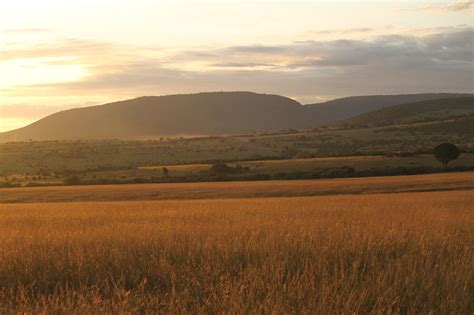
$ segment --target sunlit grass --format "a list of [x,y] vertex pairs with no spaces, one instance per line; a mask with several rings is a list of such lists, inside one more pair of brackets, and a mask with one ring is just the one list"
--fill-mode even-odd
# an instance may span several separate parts
[[140,312],[220,312],[243,313],[247,312],[374,313],[394,312],[467,314],[474,309],[472,298],[474,273],[473,245],[474,237],[474,214],[472,192],[435,192],[385,195],[309,197],[301,198],[178,201],[70,203],[0,205],[0,312]]
[[456,173],[444,173],[424,175],[336,179],[314,180],[292,180],[250,181],[226,182],[136,184],[110,185],[98,185],[8,188],[0,189],[0,203],[66,202],[77,201],[113,201],[179,199],[215,199],[238,198],[273,197],[287,197],[310,196],[341,194],[362,194],[450,190],[472,190],[474,186],[474,172],[458,172]]

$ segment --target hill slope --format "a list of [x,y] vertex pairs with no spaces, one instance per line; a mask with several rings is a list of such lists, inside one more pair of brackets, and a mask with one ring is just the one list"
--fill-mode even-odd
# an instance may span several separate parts
[[23,128],[0,134],[0,141],[40,140],[93,139],[107,139],[120,138],[125,139],[158,137],[156,136],[201,135],[216,135],[242,133],[254,131],[277,131],[282,129],[304,127],[306,123],[305,113],[301,104],[291,99],[275,95],[268,95],[245,92],[217,92],[186,95],[177,95],[154,97],[144,97],[97,106],[69,110],[56,113]]
[[40,120],[26,127],[0,134],[0,142],[36,140],[115,139],[147,139],[165,136],[204,136],[238,134],[253,132],[273,132],[288,129],[304,128],[341,120],[374,110],[399,104],[450,97],[474,96],[469,94],[425,94],[382,96],[369,96],[353,97],[335,100],[324,103],[304,106],[294,100],[276,95],[259,94],[248,92],[215,92],[184,95],[156,96],[144,97],[102,105],[68,110],[56,113]]
[[319,124],[330,123],[354,117],[361,114],[370,112],[384,108],[398,105],[418,102],[445,98],[474,97],[474,94],[431,93],[433,94],[418,94],[396,95],[357,96],[338,99],[322,103],[306,105],[305,108],[311,117],[314,124]]
[[472,119],[474,112],[474,98],[449,98],[445,99],[433,100],[414,103],[398,105],[363,114],[343,121],[340,123],[346,126],[359,128],[362,127],[370,127],[405,124],[424,123],[439,123],[449,121],[463,121],[467,119]]

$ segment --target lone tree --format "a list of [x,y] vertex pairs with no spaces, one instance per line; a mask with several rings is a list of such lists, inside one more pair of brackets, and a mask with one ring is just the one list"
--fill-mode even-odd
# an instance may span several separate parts
[[165,176],[168,176],[169,172],[169,169],[165,167],[164,168],[163,166],[162,171]]
[[457,159],[460,155],[461,152],[457,146],[451,143],[442,143],[437,146],[433,149],[433,153],[436,159],[441,162],[444,167],[447,167],[448,163],[453,160]]

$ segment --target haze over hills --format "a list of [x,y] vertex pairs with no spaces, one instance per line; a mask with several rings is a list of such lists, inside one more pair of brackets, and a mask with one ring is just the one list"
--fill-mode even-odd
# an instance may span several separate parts
[[366,127],[371,127],[402,124],[427,123],[439,123],[447,121],[460,121],[469,120],[474,123],[474,98],[469,97],[463,98],[451,98],[425,101],[413,103],[397,105],[363,114],[357,116],[343,121],[340,124],[355,128]]
[[424,94],[412,94],[390,95],[356,96],[337,99],[322,103],[310,104],[305,106],[310,112],[314,123],[329,123],[347,119],[365,113],[397,105],[447,98],[470,97],[474,97],[474,94],[462,93],[426,93]]
[[130,139],[149,138],[159,136],[219,135],[251,132],[256,131],[275,131],[288,128],[302,127],[306,125],[304,112],[300,103],[283,96],[258,94],[245,92],[217,92],[182,95],[138,97],[139,98],[96,106],[67,110],[53,114],[26,127],[12,131],[0,134],[0,140],[5,141],[25,140],[30,139],[37,140],[64,139],[112,139],[117,138]]
[[344,119],[385,107],[424,100],[473,96],[469,94],[419,94],[409,95],[352,97],[316,104],[304,106],[292,99],[276,95],[259,94],[248,92],[214,92],[184,95],[150,96],[96,106],[67,110],[53,114],[25,127],[0,134],[0,141],[50,140],[99,139],[146,139],[164,136],[198,136],[240,134],[254,132],[273,132],[288,129],[311,127]]

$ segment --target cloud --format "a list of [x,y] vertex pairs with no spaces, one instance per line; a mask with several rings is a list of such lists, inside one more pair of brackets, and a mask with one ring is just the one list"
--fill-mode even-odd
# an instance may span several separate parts
[[222,63],[217,63],[209,65],[212,67],[225,68],[248,68],[267,67],[274,67],[277,65],[263,63],[243,62],[220,62]]
[[[161,51],[157,50],[155,55],[151,49],[145,53],[135,50],[133,54],[123,54],[122,49],[106,44],[92,44],[79,41],[65,47],[53,47],[48,53],[70,52],[75,47],[83,47],[97,53],[102,58],[89,66],[89,75],[76,82],[23,86],[16,87],[2,93],[6,95],[34,95],[91,97],[109,95],[121,97],[223,90],[246,90],[287,95],[306,100],[315,95],[338,96],[369,94],[387,94],[448,91],[455,92],[473,92],[474,80],[473,76],[472,41],[474,29],[467,27],[456,29],[447,29],[435,34],[422,36],[406,35],[391,35],[379,36],[369,40],[343,40],[321,41],[314,40],[277,45],[245,45],[208,49],[192,50],[160,56]],[[197,68],[184,66],[189,63],[198,64]]]
[[456,1],[452,1],[452,3],[443,6],[435,5],[425,5],[421,6],[411,9],[404,9],[399,11],[412,12],[425,11],[439,13],[455,12],[470,11],[470,12],[474,11],[474,0],[460,0]]
[[33,46],[13,49],[4,49],[0,51],[0,61],[7,61],[19,59],[47,58],[75,56],[78,57],[85,57],[90,56],[91,58],[95,58],[100,55],[104,56],[110,53],[117,54],[123,47],[118,46],[113,44],[96,41],[75,39],[73,38],[65,38],[67,39],[62,39],[51,42],[45,42],[37,44]]
[[223,53],[242,53],[263,54],[274,54],[283,53],[285,48],[284,46],[275,46],[255,45],[251,45],[247,46],[235,46],[224,49]]
[[474,9],[474,1],[470,0],[466,1],[459,1],[449,6],[448,5],[448,10],[455,11],[461,11],[470,10]]
[[318,35],[346,35],[360,33],[369,33],[374,31],[374,29],[372,28],[345,28],[347,29],[342,29],[322,30],[318,30],[309,32],[309,34]]
[[33,29],[8,29],[0,30],[0,33],[17,35],[21,34],[40,33],[45,33],[50,31],[47,29],[34,28],[36,29],[31,28]]
[[474,28],[462,28],[457,30],[422,36],[400,35],[384,35],[368,41],[359,40],[307,41],[297,42],[285,45],[269,46],[252,45],[248,46],[236,46],[225,48],[202,56],[201,61],[214,61],[213,65],[217,64],[238,65],[271,65],[282,70],[298,68],[333,67],[345,68],[356,66],[369,66],[394,64],[416,66],[428,64],[432,66],[438,66],[442,63],[448,63],[452,65],[461,63],[466,66],[472,68],[472,39],[474,35]]

